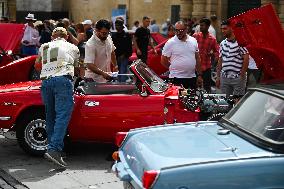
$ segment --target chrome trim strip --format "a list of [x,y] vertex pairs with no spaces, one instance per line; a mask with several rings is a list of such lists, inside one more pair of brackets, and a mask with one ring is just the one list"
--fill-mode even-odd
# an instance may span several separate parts
[[16,103],[12,102],[4,102],[3,105],[6,106],[16,106]]
[[0,121],[6,121],[11,120],[11,116],[8,116],[4,117],[0,117]]

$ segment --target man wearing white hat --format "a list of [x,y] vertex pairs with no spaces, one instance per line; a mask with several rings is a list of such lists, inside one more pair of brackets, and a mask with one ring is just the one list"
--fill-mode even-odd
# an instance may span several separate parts
[[36,55],[37,53],[37,48],[40,44],[39,43],[40,35],[39,37],[39,33],[36,28],[35,30],[34,23],[34,21],[36,21],[35,17],[34,19],[34,14],[29,13],[25,18],[27,21],[27,23],[25,25],[25,29],[23,37],[21,41],[22,45],[22,54],[27,55]]
[[89,40],[93,34],[92,21],[90,20],[84,20],[82,23],[84,27],[85,32],[87,39],[85,40]]

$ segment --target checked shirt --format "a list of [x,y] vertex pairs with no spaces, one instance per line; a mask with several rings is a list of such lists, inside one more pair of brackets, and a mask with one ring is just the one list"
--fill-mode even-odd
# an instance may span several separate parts
[[215,59],[217,57],[219,57],[219,46],[217,42],[215,37],[212,34],[208,33],[207,34],[205,38],[203,36],[203,32],[193,33],[193,37],[195,37],[198,43],[199,53],[200,54],[202,71],[204,71],[210,68],[211,68],[211,59],[214,54]]

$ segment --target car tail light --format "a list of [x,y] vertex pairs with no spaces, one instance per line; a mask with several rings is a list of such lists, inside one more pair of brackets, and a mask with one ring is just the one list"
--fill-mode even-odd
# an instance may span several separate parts
[[116,135],[115,139],[115,143],[119,148],[121,145],[128,133],[126,132],[117,132]]
[[145,171],[142,178],[142,181],[144,189],[150,189],[153,185],[157,179],[158,175],[159,175],[159,171],[155,170],[148,170],[150,171]]
[[120,160],[119,159],[119,155],[118,151],[115,151],[114,153],[113,151],[112,158],[116,161]]

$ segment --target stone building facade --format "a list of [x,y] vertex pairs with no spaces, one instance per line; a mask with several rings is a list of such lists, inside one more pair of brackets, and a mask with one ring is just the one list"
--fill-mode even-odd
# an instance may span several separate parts
[[127,9],[128,25],[132,25],[135,20],[140,20],[146,15],[156,20],[158,24],[161,24],[168,18],[174,21],[179,19],[195,17],[198,19],[205,16],[210,17],[210,15],[215,14],[221,20],[228,18],[230,15],[230,9],[235,9],[242,12],[250,8],[258,7],[265,4],[270,3],[274,5],[277,12],[278,13],[282,23],[284,23],[284,0],[257,0],[253,1],[241,0],[236,1],[234,0],[95,0],[70,0],[69,16],[76,22],[79,22],[85,19],[97,20],[100,18],[105,18],[110,19],[112,10],[120,7],[124,7]]
[[87,18],[95,21],[101,18],[105,18],[110,19],[112,9],[123,8],[127,9],[128,24],[131,25],[136,20],[140,20],[146,15],[157,20],[157,24],[162,24],[168,17],[173,21],[180,19],[194,17],[198,19],[202,17],[214,14],[221,20],[225,19],[229,16],[234,15],[232,14],[233,9],[240,11],[244,11],[249,8],[257,7],[268,3],[272,3],[276,10],[282,23],[284,23],[284,0],[235,0],[0,0],[0,4],[5,6],[2,12],[11,19],[17,19],[17,21],[23,21],[23,19],[28,12],[35,13],[37,18],[43,20],[49,18],[56,19],[65,17],[69,17],[76,22],[80,22]]
[[51,18],[53,19],[57,19],[67,17],[69,17],[69,0],[9,0],[7,0],[11,2],[11,4],[15,1],[16,9],[16,18],[17,22],[25,22],[25,18],[28,13],[33,13],[38,20],[43,20]]

